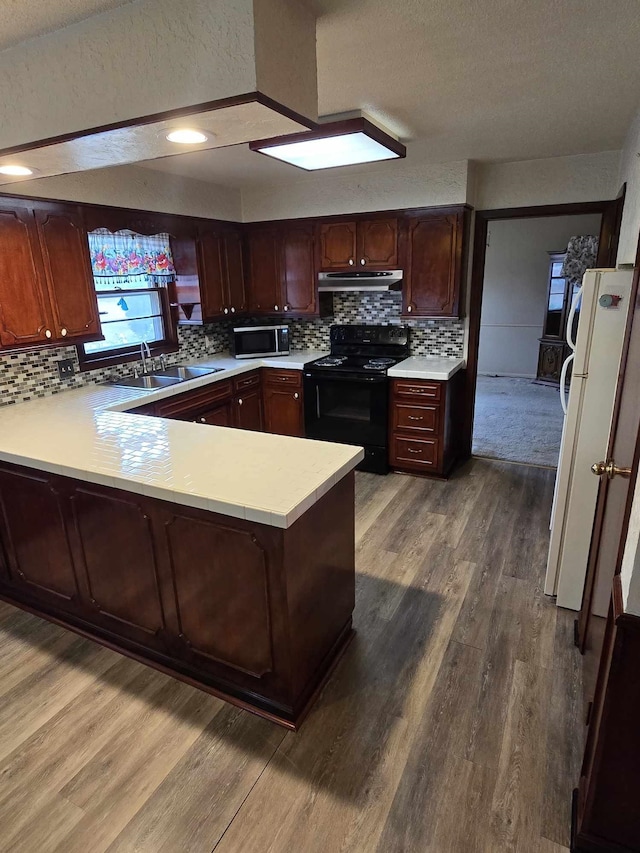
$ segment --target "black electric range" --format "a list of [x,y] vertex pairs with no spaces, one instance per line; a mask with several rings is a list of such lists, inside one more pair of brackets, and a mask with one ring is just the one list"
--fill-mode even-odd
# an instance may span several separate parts
[[409,356],[409,328],[402,326],[336,325],[330,329],[331,354],[308,364],[304,372],[305,428],[307,438],[364,446],[366,459],[357,467],[364,470],[380,473],[388,473],[388,369]]

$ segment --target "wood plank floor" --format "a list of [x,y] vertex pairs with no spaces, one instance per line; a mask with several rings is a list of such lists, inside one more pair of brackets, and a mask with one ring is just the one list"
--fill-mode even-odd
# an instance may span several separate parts
[[563,853],[569,844],[570,794],[578,779],[584,725],[582,661],[572,643],[573,613],[557,610],[542,594],[553,470],[474,459],[448,483],[398,476],[357,476],[357,636],[300,732],[293,734],[16,609],[0,603],[0,850],[4,853],[285,853],[414,853],[522,851],[528,853]]

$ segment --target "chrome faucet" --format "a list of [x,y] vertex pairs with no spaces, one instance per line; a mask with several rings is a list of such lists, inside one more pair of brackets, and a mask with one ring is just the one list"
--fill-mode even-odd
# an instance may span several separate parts
[[147,359],[151,360],[151,355],[149,346],[146,341],[142,341],[140,345],[140,351],[142,363],[142,374],[146,376],[149,372],[147,366]]
[[162,370],[166,370],[167,366],[167,361],[166,356],[163,352],[160,356],[160,362],[161,368]]

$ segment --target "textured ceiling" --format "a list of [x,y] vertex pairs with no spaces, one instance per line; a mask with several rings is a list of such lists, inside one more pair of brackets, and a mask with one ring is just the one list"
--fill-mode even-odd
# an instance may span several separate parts
[[0,31],[0,51],[21,42],[67,26],[78,21],[123,5],[133,0],[54,0],[0,0],[0,20],[2,24]]
[[[639,0],[468,0],[309,0],[318,11],[318,74],[320,115],[364,110],[399,134],[407,142],[410,161],[438,162],[464,159],[491,160],[516,160],[619,149],[640,97],[640,63],[637,58],[640,41]],[[231,186],[300,179],[300,171],[253,153],[243,146],[182,155],[143,164],[147,166]],[[0,49],[123,4],[121,0],[0,0]]]
[[[517,160],[618,149],[640,99],[640,64],[637,57],[640,40],[639,0],[458,0],[314,0],[318,13],[318,74],[320,115],[365,110],[391,128],[408,143],[408,157],[415,161],[439,162],[463,159],[492,160]],[[300,179],[301,173],[293,167],[276,163],[242,148],[189,154],[144,165],[232,186]]]

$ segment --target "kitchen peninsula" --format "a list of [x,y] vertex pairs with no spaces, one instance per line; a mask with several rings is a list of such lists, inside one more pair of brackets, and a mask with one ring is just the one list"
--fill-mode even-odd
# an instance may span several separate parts
[[[127,411],[179,393],[176,386],[151,392],[112,386],[91,386],[54,397],[0,409],[0,597],[288,727],[296,728],[350,637],[354,594],[354,470],[364,453],[356,447],[135,414]],[[254,364],[237,365],[187,384],[191,388],[229,380],[225,374],[255,370]]]

